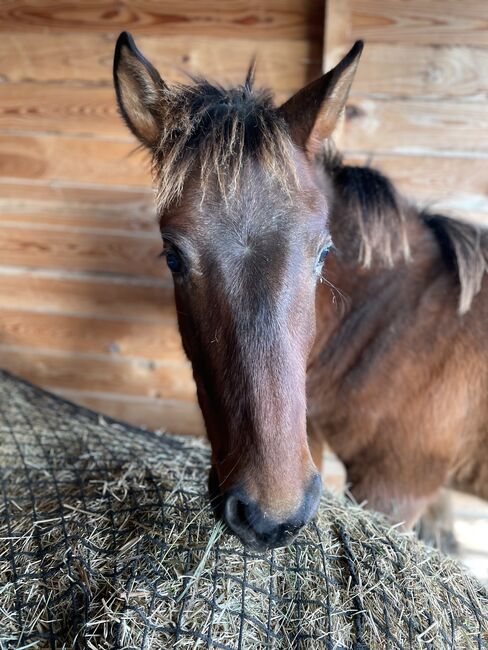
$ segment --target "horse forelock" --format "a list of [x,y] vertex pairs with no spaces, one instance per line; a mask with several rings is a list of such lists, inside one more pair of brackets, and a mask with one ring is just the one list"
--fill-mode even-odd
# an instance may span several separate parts
[[227,89],[196,78],[194,85],[176,85],[164,88],[159,106],[161,133],[153,154],[153,171],[156,182],[158,207],[162,211],[180,198],[187,180],[191,173],[199,173],[199,184],[203,196],[208,189],[216,187],[224,199],[236,190],[241,172],[247,160],[251,159],[259,164],[265,173],[276,178],[285,189],[298,182],[294,170],[292,155],[293,148],[286,123],[274,105],[269,91],[252,89],[252,66],[243,85]]

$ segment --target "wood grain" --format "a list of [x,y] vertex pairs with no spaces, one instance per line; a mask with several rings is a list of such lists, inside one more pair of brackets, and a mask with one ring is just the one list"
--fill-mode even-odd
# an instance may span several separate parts
[[5,205],[8,201],[20,210],[26,205],[28,210],[33,206],[42,204],[57,212],[66,210],[67,206],[79,213],[89,214],[98,209],[106,213],[120,214],[122,207],[127,206],[130,211],[145,218],[152,215],[154,211],[153,194],[150,188],[140,188],[136,189],[115,187],[99,188],[64,185],[60,183],[36,183],[17,181],[13,183],[0,177],[0,204]]
[[353,99],[349,100],[346,112],[346,126],[341,145],[346,149],[361,149],[370,152],[412,152],[430,154],[434,152],[450,154],[454,152],[463,152],[467,156],[488,151],[488,110],[483,102],[428,102],[411,99],[403,101],[399,100],[376,100],[371,98]]
[[140,277],[170,278],[164,263],[158,256],[163,246],[158,239],[146,235],[135,237],[135,233],[131,234],[123,234],[85,229],[67,229],[45,228],[40,224],[30,224],[14,225],[9,222],[5,223],[0,222],[0,257],[2,264],[27,268],[37,268],[117,274]]
[[104,188],[100,189],[73,187],[53,187],[31,183],[8,183],[0,181],[0,223],[4,226],[8,224],[17,227],[74,230],[81,232],[111,231],[115,234],[146,238],[160,242],[160,236],[152,192],[129,192],[122,189]]
[[154,286],[143,284],[137,279],[132,283],[126,278],[107,279],[87,274],[74,275],[64,270],[55,277],[49,271],[13,269],[8,271],[0,266],[0,307],[12,309],[29,310],[62,315],[88,316],[137,323],[141,322],[158,323],[165,319],[175,321],[175,312],[172,286]]
[[[365,46],[351,91],[351,97],[361,97],[391,99],[434,100],[447,100],[485,102],[488,98],[488,48],[465,46],[454,47],[449,45],[437,47],[420,45],[409,45],[393,43],[377,43],[367,42]],[[342,52],[349,42],[346,40],[342,46]]]
[[117,186],[137,188],[149,188],[151,184],[150,166],[148,156],[144,151],[136,150],[137,142],[122,142],[108,141],[101,143],[91,138],[44,135],[29,136],[5,135],[0,138],[0,174],[5,179],[40,180],[44,181]]
[[46,207],[37,206],[31,210],[24,208],[21,212],[12,206],[6,207],[1,214],[0,222],[3,226],[7,225],[37,228],[41,226],[47,230],[62,230],[96,234],[97,231],[104,235],[108,230],[117,235],[130,236],[141,238],[147,238],[155,242],[160,242],[159,228],[154,217],[148,221],[131,215],[130,212],[118,214],[99,212],[95,211],[91,214],[78,213],[65,204],[64,212],[57,212]]
[[0,366],[39,385],[59,388],[101,392],[112,392],[129,395],[170,399],[195,402],[195,390],[189,365],[175,363],[163,365],[152,361],[142,360],[105,359],[92,355],[85,355],[76,351],[68,352],[45,351],[39,348],[4,346],[0,344]]
[[69,389],[59,389],[47,386],[55,392],[65,398],[92,409],[120,420],[128,422],[136,426],[142,426],[146,428],[166,431],[178,434],[205,435],[205,429],[199,406],[194,403],[152,398],[134,397],[119,394],[107,393],[98,393]]
[[362,38],[369,42],[383,42],[418,44],[432,44],[480,46],[488,47],[488,15],[485,2],[478,0],[432,0],[427,1],[423,0],[349,0],[351,4],[351,35],[353,39]]
[[118,116],[112,86],[112,62],[117,32],[131,28],[143,53],[159,68],[167,82],[188,82],[188,74],[207,76],[224,84],[242,83],[251,59],[257,55],[257,84],[272,87],[279,103],[321,72],[323,3],[312,0],[214,0],[208,2],[136,0],[132,3],[88,0],[81,3],[40,0],[35,2],[6,0],[0,4],[0,240],[0,365],[74,400],[134,423],[186,433],[204,431],[189,365],[183,354],[177,328],[171,277],[157,254],[162,250],[153,202],[148,156],[135,150],[137,144]]
[[14,220],[19,224],[28,222],[89,228],[117,229],[122,231],[151,233],[159,239],[159,232],[152,190],[130,190],[120,187],[97,188],[74,186],[64,186],[39,183],[17,181],[13,183],[0,178],[0,221]]
[[351,4],[350,0],[326,0],[325,7],[324,39],[323,62],[323,70],[325,71],[330,69],[336,65],[352,44],[351,25],[352,18],[351,11]]
[[[271,87],[283,99],[313,78],[320,75],[322,51],[321,44],[312,43],[308,40],[296,41],[285,40],[257,41],[253,39],[213,39],[182,36],[168,36],[163,38],[143,37],[137,39],[138,47],[160,72],[166,81],[188,83],[188,73],[204,76],[223,84],[243,83],[251,58],[257,56],[256,84]],[[103,84],[112,90],[112,71],[115,37],[103,34],[59,33],[5,33],[0,40],[0,74],[3,81],[40,83],[59,82],[80,83],[93,86]]]
[[187,360],[182,349],[180,336],[175,319],[169,321],[163,319],[159,322],[130,322],[106,318],[96,318],[92,316],[79,316],[41,313],[37,311],[6,309],[0,307],[0,345],[53,350],[70,353],[74,351],[78,353],[113,359],[143,359],[185,365]]
[[105,278],[88,274],[71,274],[65,269],[56,274],[44,270],[14,269],[7,269],[0,267],[0,307],[23,311],[35,310],[46,313],[121,320],[136,323],[143,322],[158,323],[164,320],[175,320],[175,312],[172,286],[149,286],[136,279],[131,283],[127,278]]
[[84,32],[114,32],[133,29],[136,33],[157,35],[162,38],[176,34],[211,37],[247,37],[251,31],[253,38],[270,40],[275,38],[322,40],[323,3],[312,0],[208,0],[196,2],[192,0],[166,0],[162,3],[151,0],[132,0],[128,2],[83,0],[83,2],[60,2],[56,0],[43,0],[35,3],[24,0],[3,0],[0,6],[0,30],[4,32],[27,30],[32,31],[48,30],[52,32],[59,30],[75,33]]
[[0,130],[9,131],[61,134],[92,135],[104,138],[115,138],[128,142],[134,141],[127,128],[119,116],[113,90],[108,87],[85,87],[74,84],[44,83],[41,92],[36,84],[29,82],[0,84]]

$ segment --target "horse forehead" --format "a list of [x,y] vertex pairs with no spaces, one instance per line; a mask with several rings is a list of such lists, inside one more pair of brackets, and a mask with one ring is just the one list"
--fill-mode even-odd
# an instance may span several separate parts
[[270,212],[261,215],[259,219],[254,220],[248,216],[241,219],[230,219],[215,223],[209,231],[206,248],[207,254],[213,264],[224,266],[228,265],[236,270],[247,270],[271,264],[287,255],[293,246],[293,242],[300,240],[299,230],[294,223],[275,213]]

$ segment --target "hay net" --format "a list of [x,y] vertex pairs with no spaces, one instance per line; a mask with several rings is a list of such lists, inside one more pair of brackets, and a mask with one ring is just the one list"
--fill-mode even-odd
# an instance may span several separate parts
[[0,648],[151,648],[156,649],[185,648],[256,649],[266,648],[359,649],[448,648],[457,650],[488,647],[487,592],[454,562],[430,550],[410,537],[399,535],[380,519],[330,495],[325,495],[317,521],[307,527],[292,546],[263,554],[246,553],[240,543],[215,522],[208,505],[205,480],[209,462],[208,449],[202,441],[152,434],[102,417],[57,398],[0,371],[0,457],[2,497],[0,562]]

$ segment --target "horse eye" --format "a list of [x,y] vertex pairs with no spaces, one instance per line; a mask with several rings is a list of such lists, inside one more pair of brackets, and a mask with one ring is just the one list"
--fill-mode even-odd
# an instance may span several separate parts
[[318,259],[318,264],[323,264],[331,249],[331,247],[329,244],[322,249]]
[[171,272],[176,274],[182,272],[183,264],[180,256],[175,250],[171,250],[166,253],[166,259],[167,265]]

